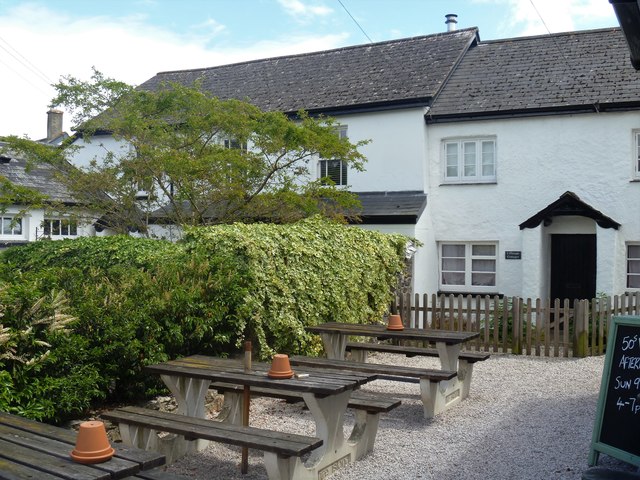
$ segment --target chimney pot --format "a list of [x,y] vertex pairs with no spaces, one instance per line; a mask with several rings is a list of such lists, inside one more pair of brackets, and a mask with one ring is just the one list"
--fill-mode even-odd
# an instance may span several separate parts
[[448,32],[455,31],[457,28],[457,14],[449,14],[445,15],[446,20],[445,23],[447,26],[447,30]]
[[63,131],[63,111],[55,109],[52,109],[47,112],[47,141],[50,141],[62,135]]

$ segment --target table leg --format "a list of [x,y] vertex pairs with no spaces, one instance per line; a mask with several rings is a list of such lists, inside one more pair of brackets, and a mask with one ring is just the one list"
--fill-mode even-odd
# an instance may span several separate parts
[[345,358],[346,344],[349,336],[339,333],[320,333],[322,339],[327,357],[327,358],[332,359],[337,359],[342,360]]
[[[198,418],[206,418],[205,406],[206,400],[206,395],[209,389],[210,381],[208,380],[168,375],[161,375],[161,378],[175,397],[177,404],[176,413]],[[185,452],[201,451],[209,445],[209,440],[198,439],[193,441],[187,441],[181,436],[177,436],[173,442],[180,443],[186,442],[186,446],[174,447],[176,451]]]
[[444,342],[436,342],[436,346],[441,364],[442,370],[453,371],[458,371],[458,359],[461,348],[461,344],[448,345]]

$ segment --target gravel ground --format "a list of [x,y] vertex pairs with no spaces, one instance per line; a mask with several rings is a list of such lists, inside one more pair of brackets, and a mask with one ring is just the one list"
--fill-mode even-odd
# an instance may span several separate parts
[[[458,480],[465,479],[500,480],[504,479],[533,480],[580,479],[581,473],[586,469],[604,357],[592,357],[583,359],[539,358],[508,355],[492,355],[491,359],[475,364],[470,396],[458,405],[430,420],[424,420],[417,384],[377,380],[365,386],[363,390],[384,392],[402,400],[402,405],[389,413],[382,415],[373,453],[331,476],[331,480],[393,479]],[[194,479],[254,480],[267,478],[261,452],[249,450],[249,474],[243,475],[239,472],[240,449],[212,443],[205,451],[185,457],[170,466],[169,470]],[[251,425],[314,436],[314,425],[310,414],[299,404],[292,405],[272,399],[254,399],[251,408]],[[407,358],[378,353],[369,360],[378,363],[392,363],[439,368],[436,358]],[[599,464],[626,471],[634,468],[612,458],[601,454]],[[345,424],[345,433],[349,432],[354,420],[349,412]]]

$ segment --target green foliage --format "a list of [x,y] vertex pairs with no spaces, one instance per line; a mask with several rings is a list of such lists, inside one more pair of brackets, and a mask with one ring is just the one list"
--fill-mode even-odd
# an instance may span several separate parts
[[0,254],[0,303],[3,315],[0,330],[0,410],[16,412],[33,418],[57,420],[78,414],[97,401],[131,401],[159,391],[160,379],[142,372],[145,365],[196,353],[224,356],[236,354],[245,339],[253,339],[257,356],[265,360],[275,352],[313,354],[322,349],[318,338],[306,333],[304,327],[325,321],[378,322],[390,303],[393,289],[402,268],[407,238],[399,235],[384,235],[313,218],[290,225],[234,225],[190,228],[184,241],[176,245],[165,241],[124,237],[91,237],[62,241],[43,241],[10,249]]
[[[132,229],[146,234],[149,216],[173,225],[191,226],[262,220],[286,224],[316,214],[343,219],[346,212],[356,212],[358,198],[347,190],[311,177],[310,166],[320,158],[340,158],[353,170],[362,170],[366,159],[357,149],[368,141],[352,142],[335,134],[337,122],[331,118],[313,117],[301,111],[295,120],[279,112],[264,112],[249,103],[236,100],[220,100],[196,85],[169,84],[157,86],[155,90],[136,89],[109,78],[94,70],[92,81],[84,82],[69,76],[56,85],[57,95],[53,102],[73,111],[84,141],[91,142],[96,132],[106,131],[131,148],[102,149],[99,158],[83,158],[91,163],[80,168],[69,168],[69,162],[86,156],[79,143],[65,143],[58,149],[43,150],[42,145],[13,137],[6,139],[10,149],[31,160],[40,160],[53,165],[61,172],[59,179],[86,210],[108,219],[111,228],[122,234]],[[142,202],[137,195],[141,189],[149,194]]]
[[241,224],[189,229],[185,241],[187,249],[209,258],[229,258],[245,292],[242,302],[232,306],[230,319],[235,325],[235,338],[237,347],[246,336],[253,339],[262,358],[269,358],[274,352],[295,353],[316,353],[319,346],[312,335],[305,332],[305,326],[328,321],[339,321],[357,323],[379,321],[390,304],[398,276],[402,269],[407,238],[400,235],[386,235],[311,218],[292,225],[283,226],[270,224],[248,225]]

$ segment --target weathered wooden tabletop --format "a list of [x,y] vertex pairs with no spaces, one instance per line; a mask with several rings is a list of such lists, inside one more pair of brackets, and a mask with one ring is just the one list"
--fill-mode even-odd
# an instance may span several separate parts
[[116,443],[112,445],[115,450],[114,457],[103,463],[88,465],[77,463],[71,459],[70,454],[74,448],[77,435],[76,431],[57,427],[6,413],[0,412],[0,480],[20,480],[24,479],[43,480],[71,479],[78,480],[116,480],[165,464],[165,457],[160,454],[124,446]]
[[479,332],[464,332],[444,330],[428,329],[406,328],[399,330],[391,330],[387,329],[386,325],[376,324],[355,324],[336,322],[330,322],[312,326],[306,327],[306,331],[322,334],[337,334],[355,336],[375,337],[381,339],[418,340],[432,342],[442,342],[448,345],[463,343],[478,337]]
[[309,392],[319,396],[333,395],[347,390],[351,390],[378,377],[374,374],[305,367],[295,368],[294,373],[309,375],[301,377],[295,376],[289,379],[272,379],[266,375],[270,368],[270,363],[254,362],[250,372],[244,371],[243,361],[199,355],[191,356],[145,367],[146,372],[164,375],[177,376],[215,381],[222,381],[235,384],[277,389],[282,391],[301,392]]

